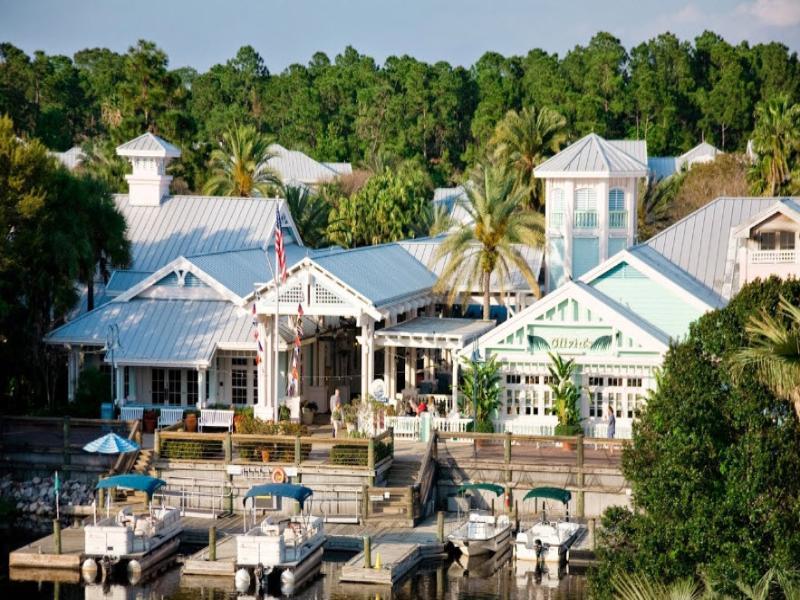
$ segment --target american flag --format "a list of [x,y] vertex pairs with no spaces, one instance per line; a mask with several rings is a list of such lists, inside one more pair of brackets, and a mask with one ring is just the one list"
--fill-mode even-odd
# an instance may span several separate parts
[[280,211],[278,208],[276,212],[275,239],[275,245],[276,257],[278,265],[278,276],[281,283],[285,283],[287,276],[285,251],[281,226],[281,216]]

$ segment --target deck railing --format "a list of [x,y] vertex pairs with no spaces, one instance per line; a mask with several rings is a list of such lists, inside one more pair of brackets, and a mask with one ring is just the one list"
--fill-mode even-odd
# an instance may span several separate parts
[[608,215],[609,223],[609,228],[614,229],[623,229],[627,227],[627,211],[609,211]]
[[596,211],[575,211],[575,228],[582,229],[593,229],[597,227],[598,220]]
[[750,262],[753,264],[789,264],[797,262],[798,255],[796,250],[757,250],[750,252]]

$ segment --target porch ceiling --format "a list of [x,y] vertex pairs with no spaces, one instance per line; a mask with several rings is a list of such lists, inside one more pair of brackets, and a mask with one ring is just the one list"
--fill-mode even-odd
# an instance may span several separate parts
[[376,346],[404,347],[430,349],[441,349],[458,350],[490,330],[495,326],[495,322],[490,320],[479,320],[452,318],[418,317],[405,322],[375,331]]

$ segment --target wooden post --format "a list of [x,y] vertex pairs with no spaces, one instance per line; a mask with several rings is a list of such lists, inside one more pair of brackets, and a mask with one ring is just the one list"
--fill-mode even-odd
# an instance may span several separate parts
[[437,511],[437,539],[439,543],[444,543],[444,511]]
[[369,497],[368,486],[364,485],[362,488],[362,492],[361,513],[362,523],[365,523],[369,515]]
[[302,461],[301,444],[301,440],[298,434],[295,439],[294,452],[294,462],[296,466],[300,465]]
[[154,433],[154,446],[153,451],[154,457],[158,459],[160,456],[160,434],[157,429]]
[[444,598],[445,590],[445,577],[444,566],[440,565],[437,569],[436,574],[436,598],[439,599]]
[[413,486],[409,486],[407,489],[407,510],[408,518],[413,524],[414,520],[414,501]]
[[216,555],[217,544],[216,527],[212,525],[209,529],[209,543],[208,560],[213,562],[217,560]]
[[71,458],[70,453],[70,416],[64,416],[63,421],[63,465],[65,466],[70,465]]
[[494,517],[495,513],[495,498],[492,498],[491,501],[491,513]]
[[579,487],[577,501],[577,516],[581,518],[584,517],[585,509],[585,498],[584,485],[585,481],[584,466],[584,437],[582,433],[577,436],[576,442],[577,456],[578,480],[577,482]]
[[368,462],[369,478],[369,482],[370,486],[374,486],[375,482],[375,441],[374,437],[370,437],[368,447],[368,454],[367,458]]
[[53,532],[54,540],[55,554],[62,554],[62,547],[61,528],[59,519],[53,519]]
[[509,465],[511,461],[511,432],[509,431],[505,433],[504,444],[504,461],[505,465]]
[[592,550],[596,550],[597,547],[595,534],[596,528],[596,522],[595,518],[588,519],[588,525],[589,533],[591,540],[591,544]]
[[520,531],[519,510],[519,501],[515,499],[514,506],[514,519],[516,526],[516,531]]
[[372,569],[371,550],[371,539],[369,535],[363,536],[364,556],[364,569]]
[[97,491],[97,503],[99,511],[100,509],[101,511],[105,504],[105,492],[106,492],[105,488],[99,488]]
[[232,460],[232,437],[230,432],[226,432],[223,444],[224,448],[224,457],[225,463],[230,463]]

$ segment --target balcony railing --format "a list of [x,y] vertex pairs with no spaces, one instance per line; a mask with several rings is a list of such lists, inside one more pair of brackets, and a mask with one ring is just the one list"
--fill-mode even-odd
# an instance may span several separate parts
[[609,211],[609,228],[614,229],[623,229],[627,227],[627,211]]
[[789,264],[797,262],[797,250],[758,250],[750,252],[750,262],[753,264]]
[[597,227],[597,211],[575,211],[575,228],[584,229],[592,229]]

